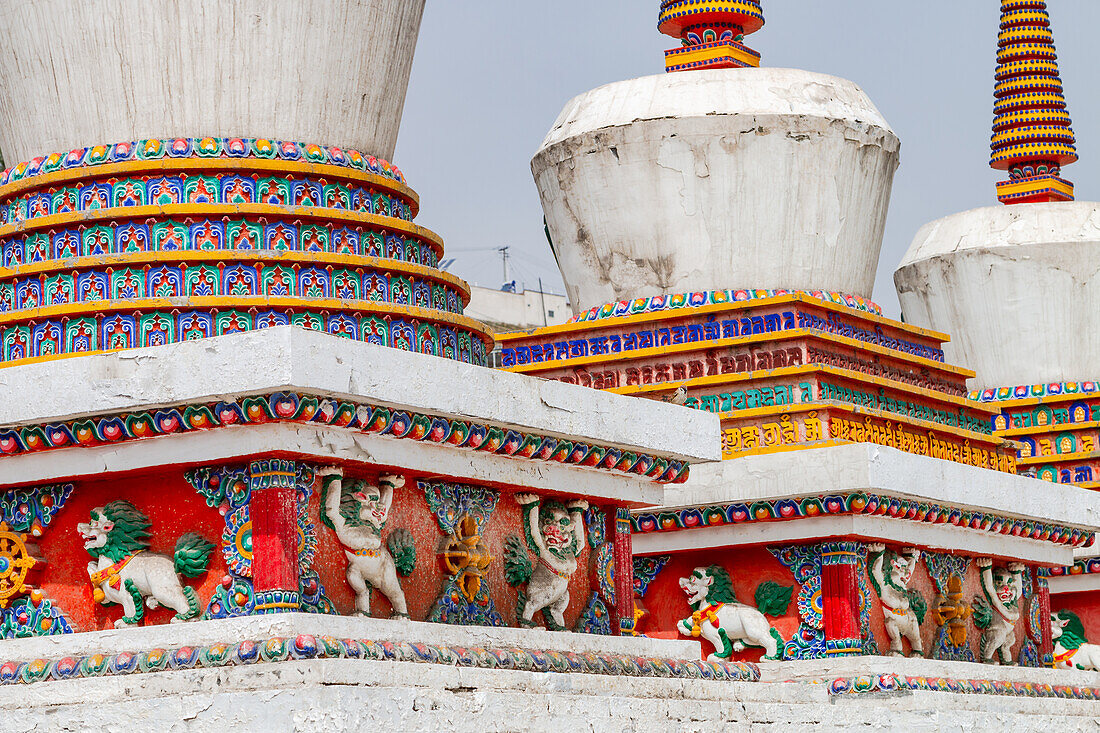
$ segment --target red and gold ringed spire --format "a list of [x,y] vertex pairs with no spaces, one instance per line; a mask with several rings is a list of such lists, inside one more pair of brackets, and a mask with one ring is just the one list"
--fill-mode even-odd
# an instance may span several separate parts
[[997,183],[998,199],[1005,204],[1074,200],[1073,184],[1060,177],[1061,167],[1077,161],[1074,135],[1063,92],[1048,12],[1044,0],[1001,0],[1002,11],[998,44],[991,168],[1009,171],[1009,180]]
[[744,37],[759,30],[765,23],[759,0],[661,0],[658,28],[660,32],[681,40],[682,47],[666,51],[666,72],[702,69],[759,67],[760,54],[741,43]]

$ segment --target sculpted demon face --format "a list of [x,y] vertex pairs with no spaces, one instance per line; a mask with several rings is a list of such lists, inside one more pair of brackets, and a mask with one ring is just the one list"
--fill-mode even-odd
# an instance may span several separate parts
[[995,568],[992,573],[993,583],[998,599],[1007,606],[1013,605],[1019,600],[1019,595],[1018,590],[1014,581],[1014,574],[1006,569]]
[[[90,552],[100,549],[106,546],[110,535],[116,525],[104,514],[104,507],[95,507],[90,514],[90,522],[77,524],[77,531],[84,541],[84,548]],[[94,552],[93,555],[99,554]]]
[[547,548],[559,555],[565,556],[572,553],[575,536],[574,522],[569,513],[564,506],[556,503],[547,502],[542,506],[539,519],[541,532]]
[[901,555],[894,555],[891,560],[890,575],[894,583],[902,587],[907,587],[912,578],[913,572],[907,558]]
[[354,490],[351,496],[359,503],[358,518],[363,524],[372,526],[381,532],[387,520],[387,510],[381,499],[380,489],[376,486],[359,483]]
[[688,597],[688,603],[693,606],[706,600],[709,594],[710,588],[713,582],[713,578],[708,573],[706,568],[701,567],[695,569],[691,575],[680,579],[679,583],[681,588]]

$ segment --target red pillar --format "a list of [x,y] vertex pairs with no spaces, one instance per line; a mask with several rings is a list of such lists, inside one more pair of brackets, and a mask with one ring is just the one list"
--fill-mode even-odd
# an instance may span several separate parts
[[826,645],[826,654],[830,656],[860,654],[862,650],[862,633],[860,621],[861,601],[858,574],[860,570],[860,548],[858,543],[852,542],[822,544],[822,600]]
[[613,550],[616,604],[615,602],[615,616],[618,620],[619,631],[620,635],[631,635],[634,630],[633,569],[631,523],[629,511],[626,507],[616,508],[614,521]]
[[1043,666],[1054,667],[1053,655],[1053,643],[1050,623],[1051,615],[1051,606],[1049,586],[1046,577],[1036,577],[1034,588],[1040,607],[1041,642],[1040,647],[1040,659]]
[[267,460],[253,462],[250,466],[250,500],[249,509],[252,528],[252,571],[257,613],[271,613],[295,611],[299,608],[298,520],[297,483],[297,466],[293,461]]

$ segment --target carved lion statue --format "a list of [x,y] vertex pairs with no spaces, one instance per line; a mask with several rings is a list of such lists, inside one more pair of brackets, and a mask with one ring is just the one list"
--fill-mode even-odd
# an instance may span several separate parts
[[728,572],[720,566],[713,565],[708,567],[697,567],[689,577],[680,579],[680,586],[687,595],[693,614],[676,625],[683,635],[704,638],[715,647],[716,652],[708,657],[708,661],[727,661],[733,652],[742,652],[747,645],[765,648],[765,659],[778,659],[783,640],[759,610],[737,601]]
[[95,601],[104,605],[122,604],[124,617],[114,623],[117,629],[139,623],[144,618],[144,608],[169,607],[177,612],[172,623],[196,619],[200,612],[200,604],[194,589],[181,583],[180,576],[197,577],[205,572],[214,545],[195,533],[187,533],[179,538],[172,556],[149,552],[147,540],[151,524],[146,515],[128,501],[117,500],[91,510],[89,522],[77,524],[77,530],[84,540],[84,547],[94,559],[87,567]]
[[1068,610],[1062,610],[1051,616],[1051,626],[1055,667],[1059,669],[1075,669],[1100,671],[1100,645],[1086,642],[1083,622],[1076,614]]

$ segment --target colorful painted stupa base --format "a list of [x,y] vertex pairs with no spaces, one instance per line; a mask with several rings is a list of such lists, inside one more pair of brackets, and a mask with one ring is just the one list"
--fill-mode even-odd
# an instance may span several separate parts
[[1015,473],[1014,446],[992,434],[992,409],[965,399],[968,370],[944,364],[941,344],[948,337],[803,294],[792,294],[615,317],[600,317],[532,332],[499,336],[503,369],[654,399],[669,399],[682,387],[681,403],[722,416],[725,458],[849,442],[873,442],[905,451]]
[[395,167],[355,151],[262,139],[180,139],[129,142],[81,149],[17,165],[0,177],[0,362],[142,347],[289,324],[397,348],[482,364],[493,341],[486,328],[461,313],[470,296],[467,284],[438,268],[443,242],[433,233],[412,223],[419,201]]
[[[995,432],[1000,407],[967,397],[969,370],[943,362],[944,336],[813,294],[761,292],[759,297],[712,301],[697,294],[628,301],[588,312],[571,324],[500,337],[503,369],[614,392],[664,400],[720,415],[725,460],[719,468],[701,467],[669,494],[668,510],[633,513],[636,613],[642,633],[703,638],[713,646],[713,659],[811,659],[901,652],[947,660],[1001,661],[1039,667],[1052,653],[1046,588],[1038,570],[1073,558],[1070,549],[1094,542],[1094,532],[1064,512],[1056,519],[1037,505],[1028,510],[1003,498],[1044,486],[1017,476],[1016,444]],[[1003,590],[1012,597],[1011,623],[999,631],[991,598]],[[741,625],[747,630],[735,646],[722,640]],[[697,604],[694,587],[709,587]],[[995,647],[993,636],[1004,631],[1006,641]],[[726,611],[734,599],[749,606]],[[860,443],[881,446],[869,454]],[[890,583],[905,590],[893,596]]]
[[1066,108],[1046,3],[1042,0],[1003,0],[998,47],[995,94],[996,98],[990,164],[995,169],[1009,171],[1010,179],[997,184],[998,199],[1005,204],[1064,201],[1074,200],[1074,188],[1072,183],[1060,177],[1061,167],[1077,160],[1072,122]]
[[[9,403],[0,421],[14,426],[0,442],[0,623],[0,639],[299,611],[334,615],[361,614],[468,625],[547,628],[610,635],[632,627],[629,507],[659,499],[658,474],[687,474],[685,457],[644,447],[659,444],[631,428],[599,448],[562,424],[546,424],[552,393],[511,375],[297,329],[278,328],[194,342],[4,367],[0,384],[18,394],[45,394],[32,408]],[[649,411],[638,402],[601,394],[612,412],[612,402],[638,414],[629,424],[678,425],[689,436],[700,416],[666,408]],[[433,390],[444,390],[450,408],[468,420],[431,415]],[[511,393],[515,417],[485,405],[484,395]],[[561,400],[588,398],[580,388],[553,385]],[[717,435],[706,450],[717,459]],[[430,390],[414,375],[429,375]]]
[[744,36],[756,32],[765,24],[759,1],[754,0],[662,0],[658,24],[660,32],[681,40],[682,46],[665,52],[666,72],[706,69],[759,67],[761,54],[742,44]]
[[970,394],[970,399],[1001,409],[992,419],[992,426],[995,434],[1014,441],[1021,447],[1017,462],[1020,472],[1049,482],[1073,484],[1092,489],[1100,489],[1100,390],[1095,382],[1059,383],[988,389]]

